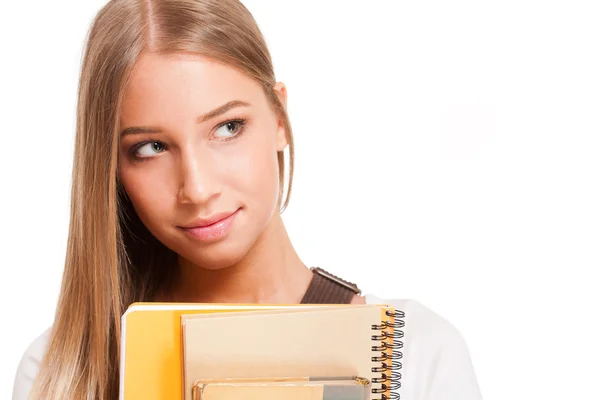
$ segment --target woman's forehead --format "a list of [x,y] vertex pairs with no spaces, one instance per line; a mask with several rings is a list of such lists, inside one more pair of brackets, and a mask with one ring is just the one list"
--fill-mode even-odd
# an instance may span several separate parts
[[150,53],[144,53],[140,57],[133,69],[131,76],[125,91],[123,107],[123,118],[133,117],[139,112],[149,113],[174,112],[185,114],[188,110],[200,113],[211,110],[218,106],[234,100],[243,101],[252,105],[257,105],[264,101],[262,89],[259,84],[235,68],[223,64],[201,55],[189,54],[176,54],[162,55]]

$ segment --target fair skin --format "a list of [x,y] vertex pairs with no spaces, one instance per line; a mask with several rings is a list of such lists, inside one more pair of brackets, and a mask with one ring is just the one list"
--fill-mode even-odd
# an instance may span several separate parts
[[[157,132],[125,134],[120,139],[119,172],[123,185],[140,219],[155,237],[179,255],[179,274],[172,289],[160,293],[158,301],[198,302],[267,303],[293,304],[300,302],[312,278],[312,273],[296,254],[285,228],[277,206],[279,185],[277,154],[288,146],[283,125],[270,106],[261,86],[240,71],[195,54],[159,55],[144,52],[136,64],[125,94],[119,131],[134,127],[157,128]],[[208,217],[222,212],[235,215],[227,232],[216,240],[204,240],[193,237],[182,228],[198,218]],[[249,105],[236,106],[217,116],[203,120],[197,118],[233,100],[238,100]],[[285,85],[279,81],[273,88],[284,104],[288,101]],[[364,303],[364,298],[355,295],[353,303]],[[243,124],[234,121],[245,120]]]

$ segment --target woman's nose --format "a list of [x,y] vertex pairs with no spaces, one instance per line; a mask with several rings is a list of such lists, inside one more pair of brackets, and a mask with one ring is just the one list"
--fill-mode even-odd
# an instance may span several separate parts
[[182,155],[181,164],[180,182],[178,198],[181,203],[188,204],[206,204],[214,197],[219,195],[222,189],[216,171],[215,164],[210,155],[206,152],[195,151]]

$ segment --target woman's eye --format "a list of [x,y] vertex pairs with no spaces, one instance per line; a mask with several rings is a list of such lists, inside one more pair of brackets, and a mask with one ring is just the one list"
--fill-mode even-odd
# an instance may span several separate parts
[[156,154],[164,151],[164,146],[161,142],[153,141],[154,142],[149,142],[138,147],[134,150],[136,155],[141,158],[151,157]]
[[[239,119],[237,120],[231,120],[224,123],[218,127],[214,135],[221,140],[229,140],[234,139],[243,134],[247,119]],[[158,153],[164,152],[166,148],[166,145],[159,141],[147,141],[134,146],[131,151],[136,159],[145,159],[153,157]]]
[[240,134],[243,128],[245,121],[241,120],[233,120],[227,122],[222,125],[216,130],[215,135],[220,138],[227,139],[232,138]]

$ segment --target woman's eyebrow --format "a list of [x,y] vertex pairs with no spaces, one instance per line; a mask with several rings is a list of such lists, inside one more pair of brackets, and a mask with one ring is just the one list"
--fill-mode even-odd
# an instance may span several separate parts
[[[205,122],[209,120],[225,113],[231,109],[238,107],[248,107],[252,105],[244,101],[238,100],[232,100],[202,115],[197,117],[196,122],[198,124]],[[128,135],[144,133],[159,133],[163,131],[159,128],[153,127],[128,127],[121,131],[120,136],[122,138]]]

